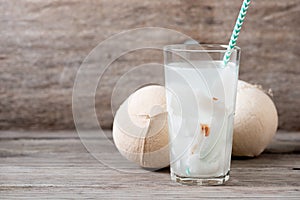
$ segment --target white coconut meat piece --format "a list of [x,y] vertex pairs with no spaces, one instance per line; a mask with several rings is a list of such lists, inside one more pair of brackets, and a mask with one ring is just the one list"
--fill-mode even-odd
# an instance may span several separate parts
[[275,105],[269,96],[256,86],[250,84],[243,81],[239,81],[238,84],[237,100],[236,105],[234,125],[233,144],[233,148],[232,152],[234,156],[249,156],[251,157],[256,156],[263,152],[263,151],[271,141],[276,132],[278,124],[278,117]]
[[116,146],[122,155],[127,158],[127,159],[136,163],[143,167],[150,168],[161,168],[169,165],[168,132],[167,115],[165,107],[165,98],[164,87],[160,86],[147,86],[137,91],[128,98],[120,107],[116,114],[113,126],[113,138]]

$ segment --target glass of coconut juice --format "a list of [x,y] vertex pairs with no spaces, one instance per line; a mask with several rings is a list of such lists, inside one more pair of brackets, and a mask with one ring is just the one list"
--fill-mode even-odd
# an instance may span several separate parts
[[226,65],[222,61],[227,49],[227,45],[180,44],[178,45],[169,45],[164,48],[166,98],[167,102],[168,120],[170,147],[171,179],[183,184],[198,185],[217,185],[225,183],[229,178],[230,165],[232,145],[233,123],[236,97],[240,52],[240,47],[234,47],[229,61]]

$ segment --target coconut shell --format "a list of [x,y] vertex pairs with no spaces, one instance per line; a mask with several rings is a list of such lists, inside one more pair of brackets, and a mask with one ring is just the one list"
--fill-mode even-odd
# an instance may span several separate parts
[[113,126],[113,136],[114,142],[117,148],[122,155],[129,160],[134,162],[143,167],[148,168],[162,168],[169,165],[168,129],[167,120],[167,113],[164,106],[160,106],[165,104],[165,98],[164,87],[158,86],[148,86],[143,88],[142,88],[130,96],[120,107],[116,114]]
[[263,90],[256,86],[250,84],[243,81],[239,81],[238,86],[236,106],[235,113],[234,125],[233,142],[233,147],[232,152],[233,156],[247,156],[252,157],[257,156],[262,153],[264,149],[268,146],[276,132],[278,124],[278,117],[276,108],[272,100]]

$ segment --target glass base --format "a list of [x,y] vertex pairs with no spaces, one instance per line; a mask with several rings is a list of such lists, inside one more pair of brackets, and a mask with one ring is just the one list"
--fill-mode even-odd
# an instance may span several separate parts
[[172,172],[171,173],[171,180],[172,180],[181,184],[186,185],[204,185],[208,186],[217,185],[221,185],[225,183],[225,182],[229,180],[229,170],[226,175],[217,177],[202,178],[194,177],[187,177],[179,176]]

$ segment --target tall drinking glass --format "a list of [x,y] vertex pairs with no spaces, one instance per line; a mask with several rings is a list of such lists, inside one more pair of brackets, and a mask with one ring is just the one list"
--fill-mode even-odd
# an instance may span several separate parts
[[164,48],[166,97],[167,103],[170,150],[171,179],[183,184],[200,185],[217,185],[225,183],[229,178],[231,156],[232,144],[233,124],[236,98],[238,74],[240,54],[240,47],[235,47],[232,51],[231,59],[225,67],[222,60],[227,48],[227,45],[218,45],[180,44],[178,45],[169,45]]

